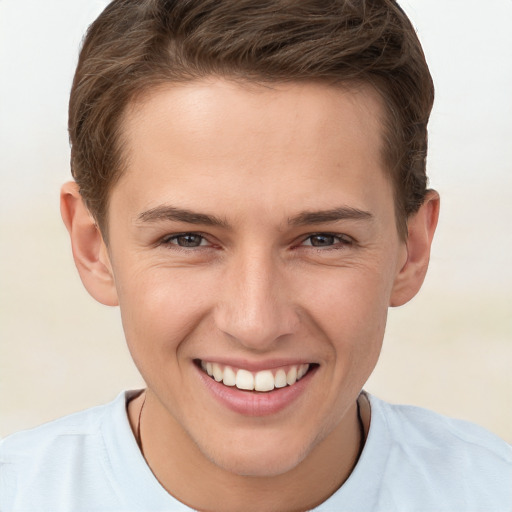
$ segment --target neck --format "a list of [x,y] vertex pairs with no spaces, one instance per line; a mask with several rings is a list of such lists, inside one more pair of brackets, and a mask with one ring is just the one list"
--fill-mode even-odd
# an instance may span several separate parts
[[293,469],[283,474],[269,477],[256,477],[244,476],[225,470],[206,458],[186,432],[168,414],[165,422],[161,420],[156,399],[144,393],[129,404],[129,416],[132,428],[149,466],[163,487],[178,500],[197,510],[229,512],[243,510],[248,512],[266,510],[287,511],[311,509],[323,502],[343,484],[354,468],[360,455],[369,423],[369,408],[366,399],[360,400],[361,407],[354,403],[338,426],[324,439]]

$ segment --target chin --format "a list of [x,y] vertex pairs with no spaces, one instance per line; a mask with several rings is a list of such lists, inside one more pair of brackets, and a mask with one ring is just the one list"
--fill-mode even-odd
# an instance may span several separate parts
[[269,443],[267,439],[260,443],[256,436],[250,442],[242,444],[234,440],[222,450],[202,450],[204,455],[218,467],[228,472],[247,477],[275,477],[290,472],[299,465],[310,451],[302,444],[298,445],[292,441]]
[[280,455],[270,457],[268,453],[257,457],[251,456],[228,456],[216,459],[212,459],[212,462],[224,470],[237,475],[245,477],[275,477],[292,471],[301,461],[304,457],[298,457],[295,453],[293,457],[284,457]]

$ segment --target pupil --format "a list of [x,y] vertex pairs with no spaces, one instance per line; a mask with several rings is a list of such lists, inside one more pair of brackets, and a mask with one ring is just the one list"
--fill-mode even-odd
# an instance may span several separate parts
[[311,238],[311,242],[313,246],[328,246],[333,244],[334,242],[334,237],[330,235],[316,235]]
[[179,245],[183,247],[197,247],[200,245],[201,241],[201,237],[197,235],[181,235],[183,236],[179,236],[177,240]]

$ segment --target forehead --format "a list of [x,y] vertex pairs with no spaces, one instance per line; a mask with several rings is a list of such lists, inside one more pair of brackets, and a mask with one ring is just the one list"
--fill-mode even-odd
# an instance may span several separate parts
[[[276,145],[294,136],[309,141],[306,151],[317,145],[325,145],[334,139],[333,135],[342,131],[344,137],[363,137],[376,148],[381,148],[384,113],[383,102],[376,90],[365,84],[345,84],[334,86],[319,82],[259,83],[212,78],[180,84],[167,84],[150,89],[129,105],[122,121],[122,130],[128,143],[133,142],[165,124],[167,130],[185,138],[192,135],[194,144],[204,135],[202,147],[209,150],[215,134],[228,135],[234,142],[248,134],[262,138],[267,135],[267,143],[273,139]],[[245,139],[244,147],[250,148],[249,140]],[[128,144],[128,151],[135,146]],[[283,129],[288,133],[288,137],[284,136]]]
[[[343,202],[343,197],[352,194],[352,202],[364,201],[366,196],[388,194],[389,190],[382,163],[382,128],[383,106],[379,94],[369,87],[336,87],[318,83],[252,84],[212,79],[156,88],[129,106],[122,124],[124,147],[128,164],[120,183],[113,188],[115,192],[130,196],[131,203],[146,210],[158,202],[166,201],[190,208],[199,196],[203,204],[218,207],[219,199],[234,205],[236,199],[244,195],[247,207],[254,202],[269,210],[279,205],[283,208],[299,203],[301,209],[316,208],[319,196],[325,204]],[[383,182],[380,188],[366,185]]]

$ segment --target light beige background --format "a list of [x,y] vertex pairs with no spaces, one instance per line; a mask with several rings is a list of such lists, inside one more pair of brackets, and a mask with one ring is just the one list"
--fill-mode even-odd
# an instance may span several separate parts
[[[430,183],[443,195],[442,214],[428,279],[420,295],[406,307],[391,311],[382,358],[366,388],[387,400],[425,406],[450,415],[478,422],[512,442],[512,143],[512,1],[505,0],[411,0],[401,2],[418,28],[437,87],[437,100],[431,124]],[[69,177],[66,126],[66,103],[81,34],[106,2],[89,0],[0,0],[0,436],[112,399],[121,389],[142,386],[125,347],[118,310],[98,305],[84,292],[73,265],[69,245],[58,211],[58,186]]]

